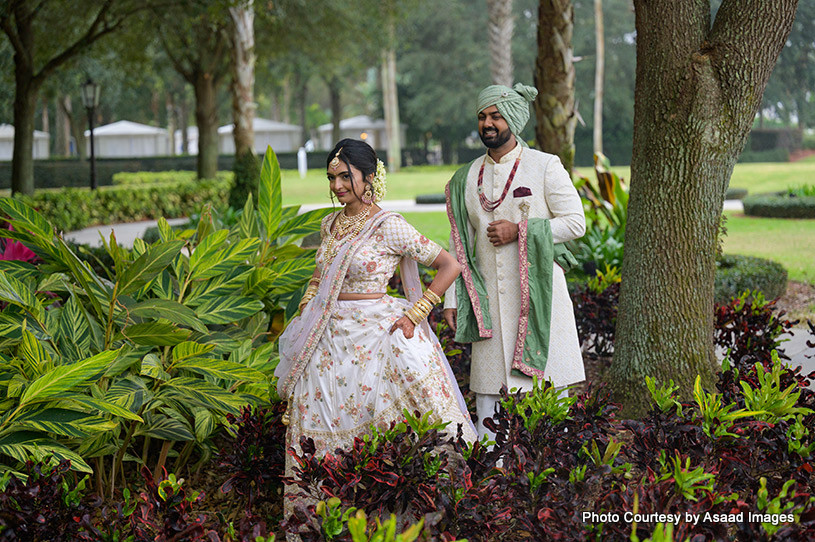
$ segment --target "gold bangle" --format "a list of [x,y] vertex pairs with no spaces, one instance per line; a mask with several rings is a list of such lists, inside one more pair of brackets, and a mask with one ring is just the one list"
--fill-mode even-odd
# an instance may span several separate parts
[[427,289],[424,293],[424,297],[425,297],[434,305],[435,305],[441,302],[441,298],[436,293],[429,289]]

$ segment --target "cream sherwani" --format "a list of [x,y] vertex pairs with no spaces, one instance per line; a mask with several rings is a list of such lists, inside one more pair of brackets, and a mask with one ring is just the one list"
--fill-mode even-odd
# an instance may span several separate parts
[[[521,203],[526,200],[529,205],[528,217],[549,219],[554,244],[582,237],[585,231],[585,219],[580,198],[568,174],[557,156],[518,146],[496,163],[487,155],[473,163],[468,173],[465,195],[471,238],[475,238],[475,258],[486,285],[493,328],[492,338],[473,343],[470,383],[470,388],[478,394],[497,394],[504,383],[510,388],[531,388],[532,378],[511,375],[511,366],[518,330],[520,310],[520,287],[518,241],[496,247],[489,242],[486,232],[489,223],[502,219],[518,224],[522,219]],[[575,323],[572,302],[568,293],[564,271],[554,263],[549,354],[544,374],[558,388],[586,379]],[[522,158],[505,200],[492,212],[484,211],[478,199],[477,184],[480,167],[484,162],[483,187],[484,195],[490,200],[499,199],[519,153]],[[444,308],[456,308],[455,282],[446,293]],[[515,197],[512,192],[521,187],[529,188],[531,196]]]

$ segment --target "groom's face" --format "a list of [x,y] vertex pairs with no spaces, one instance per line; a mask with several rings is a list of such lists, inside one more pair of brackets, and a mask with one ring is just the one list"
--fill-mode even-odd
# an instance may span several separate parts
[[512,134],[506,119],[502,116],[497,107],[493,105],[482,110],[478,115],[478,130],[480,138],[487,148],[498,148],[508,142]]

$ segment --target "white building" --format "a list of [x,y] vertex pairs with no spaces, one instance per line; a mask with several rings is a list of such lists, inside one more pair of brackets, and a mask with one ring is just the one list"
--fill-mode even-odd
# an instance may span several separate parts
[[[254,118],[253,126],[254,130],[255,150],[259,156],[264,156],[268,145],[277,153],[290,152],[296,152],[301,145],[302,133],[301,127],[276,121],[260,118]],[[233,133],[234,123],[218,128],[219,148],[219,154],[234,154],[235,150]]]
[[[388,139],[386,133],[385,121],[382,119],[373,119],[365,115],[361,115],[346,119],[340,120],[340,139],[349,138],[363,140],[369,144],[375,149],[380,150],[388,148]],[[333,127],[332,123],[321,125],[318,129],[320,150],[331,150],[336,143],[332,137]],[[405,142],[405,133],[406,129],[405,125],[401,125],[400,129],[401,141]]]
[[[0,161],[11,161],[13,156],[14,138],[14,126],[6,124],[0,124]],[[49,133],[35,130],[32,154],[34,159],[47,159],[50,155],[49,149],[50,139]]]
[[[94,148],[95,156],[99,158],[134,157],[163,156],[170,155],[170,144],[168,130],[124,120],[121,120],[110,124],[94,128]],[[85,130],[86,148],[89,156],[90,150],[90,130]]]

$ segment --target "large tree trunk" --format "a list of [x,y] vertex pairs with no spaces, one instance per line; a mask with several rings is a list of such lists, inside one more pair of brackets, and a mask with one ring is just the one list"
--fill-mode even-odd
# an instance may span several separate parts
[[594,113],[593,124],[593,149],[595,154],[603,153],[603,143],[602,139],[603,129],[603,121],[604,73],[604,62],[605,58],[604,47],[603,0],[595,0],[595,33],[596,47]]
[[574,22],[574,10],[570,0],[540,0],[539,9],[538,40],[538,54],[536,59],[535,84],[539,92],[535,101],[536,129],[536,140],[542,151],[558,155],[567,171],[571,172],[574,162],[574,135],[577,119],[574,107],[574,90],[575,72],[573,64],[572,35]]
[[233,72],[232,87],[235,154],[236,158],[247,153],[254,154],[254,137],[253,122],[255,114],[254,92],[256,53],[255,52],[254,27],[254,13],[251,0],[246,0],[237,6],[229,8],[232,24],[232,68]]
[[198,130],[197,178],[202,179],[208,179],[215,178],[217,171],[218,147],[216,93],[216,88],[214,80],[211,74],[198,72],[194,79],[194,91],[196,100],[195,111],[196,122]]
[[[295,75],[295,79],[294,83],[296,108],[298,113],[299,122],[302,130],[301,145],[303,145],[309,140],[309,132],[307,124],[306,103],[307,99],[308,77],[299,68]],[[336,142],[329,143],[329,151]]]
[[614,359],[609,375],[615,399],[624,405],[623,416],[643,413],[649,401],[644,378],[649,375],[664,383],[673,378],[687,398],[698,374],[709,388],[717,368],[713,346],[713,291],[717,235],[725,193],[733,167],[745,143],[770,74],[791,27],[798,0],[724,0],[711,27],[709,3],[690,0],[659,2],[636,0],[637,63],[631,188]]
[[12,167],[11,188],[12,194],[19,193],[32,196],[34,192],[33,161],[33,135],[38,89],[27,70],[21,69],[17,63],[15,86],[15,97],[13,109],[14,134]]
[[512,0],[487,0],[489,49],[490,53],[490,71],[493,84],[512,86],[514,77],[511,43],[514,29],[514,20],[512,14]]

